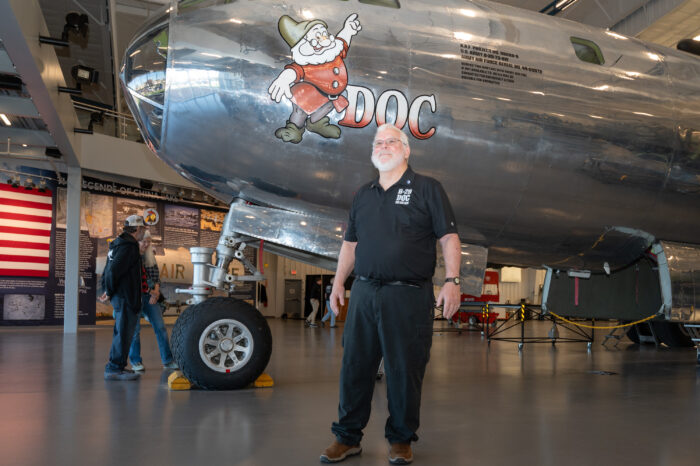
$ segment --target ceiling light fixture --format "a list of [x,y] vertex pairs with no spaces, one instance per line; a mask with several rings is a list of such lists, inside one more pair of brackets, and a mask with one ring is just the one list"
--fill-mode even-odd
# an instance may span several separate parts
[[6,115],[7,114],[2,113],[1,115],[0,113],[0,118],[6,126],[11,126],[11,122]]
[[99,78],[99,72],[93,68],[81,65],[74,65],[71,70],[71,76],[79,83],[87,84],[91,84],[97,82]]

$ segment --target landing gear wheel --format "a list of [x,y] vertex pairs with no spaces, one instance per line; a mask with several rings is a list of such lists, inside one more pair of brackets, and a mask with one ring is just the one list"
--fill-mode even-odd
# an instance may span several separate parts
[[174,327],[172,337],[172,348],[176,361],[186,377],[200,388],[215,390],[228,390],[246,387],[257,379],[263,371],[269,361],[272,348],[272,339],[269,327],[264,317],[252,306],[235,298],[215,297],[198,304],[189,306],[179,317]]

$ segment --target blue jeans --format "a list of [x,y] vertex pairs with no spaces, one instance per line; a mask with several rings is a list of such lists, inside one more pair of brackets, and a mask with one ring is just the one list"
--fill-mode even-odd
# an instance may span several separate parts
[[326,312],[323,317],[321,321],[324,322],[330,318],[331,323],[330,324],[331,326],[335,326],[336,315],[335,314],[331,309],[329,300],[327,300],[326,303]]
[[127,349],[132,339],[139,317],[138,310],[128,308],[124,300],[118,296],[111,297],[111,303],[114,309],[115,325],[114,323],[113,339],[109,356],[109,361],[105,367],[105,372],[119,372],[123,370],[127,363]]
[[[148,319],[155,333],[163,365],[173,362],[173,358],[168,339],[167,330],[163,321],[161,307],[157,304],[149,304],[151,293],[142,295],[142,312]],[[133,365],[142,362],[141,354],[140,335],[140,317],[137,321],[129,353],[129,358]]]

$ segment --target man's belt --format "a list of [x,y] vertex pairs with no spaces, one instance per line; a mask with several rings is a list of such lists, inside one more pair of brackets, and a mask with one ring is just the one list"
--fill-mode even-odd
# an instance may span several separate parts
[[380,286],[407,286],[417,288],[423,288],[428,281],[421,282],[417,281],[387,280],[376,279],[368,277],[362,276],[357,276],[356,278],[361,281],[363,281]]

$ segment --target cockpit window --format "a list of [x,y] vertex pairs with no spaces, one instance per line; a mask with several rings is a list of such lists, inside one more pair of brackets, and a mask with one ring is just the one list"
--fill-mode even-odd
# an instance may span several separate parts
[[598,45],[589,40],[576,37],[570,37],[571,42],[578,58],[583,61],[594,64],[601,65],[605,63],[604,57]]
[[360,3],[391,8],[400,9],[400,4],[398,0],[359,0]]

